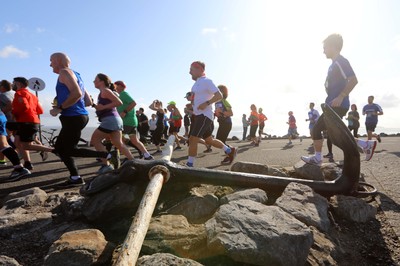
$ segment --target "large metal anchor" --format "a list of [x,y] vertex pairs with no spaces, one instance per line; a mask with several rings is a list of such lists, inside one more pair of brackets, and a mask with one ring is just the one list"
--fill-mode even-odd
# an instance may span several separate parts
[[118,259],[114,263],[115,266],[127,265],[135,265],[137,259],[150,222],[150,220],[163,185],[169,179],[174,182],[188,182],[214,184],[219,185],[241,187],[256,187],[267,191],[278,192],[283,191],[286,186],[291,182],[295,182],[307,185],[320,194],[328,197],[337,194],[350,195],[354,195],[358,194],[360,170],[360,155],[355,140],[348,129],[338,115],[328,106],[324,104],[322,104],[326,126],[333,144],[339,147],[344,153],[344,159],[342,175],[335,180],[331,181],[317,181],[283,177],[245,173],[231,172],[207,169],[190,168],[170,162],[174,137],[170,138],[163,152],[163,159],[151,161],[136,160],[127,162],[121,167],[120,176],[124,170],[130,176],[140,177],[149,176],[150,180],[134,219],[119,253]]
[[347,127],[336,113],[328,106],[324,104],[322,107],[326,126],[333,144],[339,147],[344,153],[344,159],[342,175],[335,180],[331,181],[318,181],[256,174],[216,170],[200,168],[190,168],[182,166],[164,159],[160,160],[148,161],[138,160],[129,162],[125,167],[131,166],[135,171],[134,176],[147,176],[149,172],[154,166],[159,165],[165,166],[169,171],[172,182],[189,182],[231,186],[259,188],[268,191],[282,191],[290,182],[296,182],[310,186],[313,190],[322,195],[327,197],[338,194],[349,195],[353,195],[362,193],[358,191],[359,186],[360,166],[360,155],[354,138],[351,134]]

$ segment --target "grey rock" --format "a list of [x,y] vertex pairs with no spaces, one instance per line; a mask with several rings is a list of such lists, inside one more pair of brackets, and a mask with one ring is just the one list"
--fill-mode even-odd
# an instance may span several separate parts
[[313,242],[313,237],[310,229],[303,223],[298,220],[278,207],[274,206],[268,206],[249,200],[240,200],[228,203],[221,206],[212,219],[206,222],[207,240],[208,248],[220,254],[226,254],[235,261],[257,265],[304,265],[311,246]]
[[308,186],[302,184],[296,183],[290,183],[285,189],[281,196],[276,200],[275,205],[281,208],[295,217],[302,222],[309,226],[314,226],[323,232],[327,232],[330,228],[330,222],[328,214],[329,203],[327,199],[316,193]]
[[94,221],[102,217],[107,216],[110,212],[114,212],[120,210],[137,208],[143,195],[138,188],[132,185],[124,183],[118,183],[110,188],[87,198],[86,199],[82,207],[82,211],[84,216],[90,221]]
[[143,256],[139,258],[136,264],[136,265],[141,266],[172,266],[170,265],[179,266],[199,266],[204,265],[190,259],[180,258],[171,254],[165,253],[156,253],[149,256]]
[[337,195],[332,197],[330,202],[333,208],[334,213],[340,217],[350,221],[357,222],[366,222],[371,219],[375,218],[377,212],[377,208],[369,204],[364,200],[360,198],[356,198],[354,197],[341,195]]
[[33,187],[35,188],[31,188],[24,190],[12,193],[9,194],[4,200],[4,207],[8,209],[11,209],[23,206],[40,206],[44,204],[47,198],[48,197],[46,192],[37,187]]
[[8,257],[3,255],[0,255],[0,265],[3,266],[21,266],[21,264],[20,264],[13,258]]
[[222,203],[220,204],[226,204],[230,202],[239,200],[244,199],[252,200],[256,202],[258,202],[264,204],[268,201],[268,197],[265,191],[257,188],[253,188],[255,189],[246,189],[237,191],[231,194],[225,196],[221,198],[220,202]]

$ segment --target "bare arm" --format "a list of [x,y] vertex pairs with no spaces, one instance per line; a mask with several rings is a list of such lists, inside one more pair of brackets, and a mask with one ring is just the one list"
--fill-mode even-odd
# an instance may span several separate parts
[[332,101],[331,103],[332,107],[339,107],[342,103],[343,99],[350,94],[350,93],[354,88],[357,85],[358,81],[356,77],[357,76],[353,76],[348,78],[348,81],[345,88],[344,89],[340,94],[340,95],[333,100]]
[[77,79],[75,75],[72,70],[68,69],[63,69],[60,71],[59,80],[60,82],[66,85],[70,93],[68,97],[62,104],[62,108],[65,109],[73,105],[82,97],[82,93],[80,88],[77,82]]
[[222,99],[223,96],[222,95],[220,91],[218,91],[214,93],[213,97],[209,100],[203,103],[198,106],[198,109],[203,110],[209,105],[210,105]]

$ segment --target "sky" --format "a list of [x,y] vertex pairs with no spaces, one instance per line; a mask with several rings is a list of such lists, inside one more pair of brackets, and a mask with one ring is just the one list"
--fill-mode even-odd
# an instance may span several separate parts
[[[194,82],[189,74],[190,63],[199,60],[206,63],[206,74],[216,85],[223,84],[229,88],[228,100],[233,108],[234,135],[240,135],[242,114],[250,115],[250,104],[262,107],[268,119],[264,131],[270,134],[281,136],[287,133],[288,112],[293,111],[300,135],[309,135],[307,119],[309,102],[315,102],[318,111],[326,96],[324,84],[328,68],[332,62],[323,55],[322,41],[333,32],[343,35],[344,45],[341,54],[349,60],[355,72],[359,82],[350,95],[350,101],[358,106],[359,112],[366,103],[368,95],[375,95],[375,100],[383,109],[384,115],[380,116],[376,133],[400,133],[400,123],[398,117],[400,110],[400,19],[397,13],[400,8],[400,2],[395,0],[314,1],[224,0],[189,1],[185,0],[118,0],[114,1],[98,0],[76,1],[16,0],[3,3],[4,9],[0,18],[0,79],[12,80],[15,76],[36,77],[46,82],[46,88],[37,94],[46,112],[41,117],[43,126],[58,126],[59,120],[48,115],[55,92],[57,77],[50,67],[50,55],[55,52],[65,52],[71,59],[71,68],[79,72],[89,93],[96,98],[99,92],[92,84],[97,73],[104,73],[114,81],[123,80],[127,85],[127,89],[139,106],[151,115],[148,105],[156,98],[166,103],[173,100],[182,112],[186,102],[185,95],[191,88]],[[92,109],[89,126],[98,126],[97,120]],[[360,134],[365,134],[365,117],[361,116]]]

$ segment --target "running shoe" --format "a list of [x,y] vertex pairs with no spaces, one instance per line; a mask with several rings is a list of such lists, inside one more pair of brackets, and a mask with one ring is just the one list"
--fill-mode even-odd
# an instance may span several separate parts
[[182,147],[178,146],[174,149],[174,151],[178,150],[182,150]]
[[0,166],[7,166],[7,162],[4,160],[0,160]]
[[85,184],[84,180],[81,178],[74,180],[70,178],[69,177],[66,181],[56,185],[58,186],[56,187],[60,188],[64,188],[77,187],[81,186]]
[[376,137],[379,143],[381,143],[381,139],[380,135],[376,135],[378,136]]
[[311,156],[301,156],[301,161],[302,159],[305,163],[318,166],[321,166],[322,162],[322,160],[318,160],[315,155]]
[[113,171],[114,169],[112,165],[102,165],[99,169],[97,173],[100,174],[102,174]]
[[235,158],[237,154],[237,148],[233,147],[230,147],[231,151],[228,155],[227,153],[227,157],[225,157],[225,159],[220,163],[225,164],[231,164]]
[[31,172],[27,169],[23,167],[19,167],[21,168],[15,168],[12,172],[8,179],[7,180],[8,182],[17,181],[21,179],[23,177],[31,174]]
[[378,142],[373,140],[370,140],[366,141],[366,147],[363,147],[363,151],[366,157],[365,156],[365,161],[369,161],[372,157],[374,153],[377,143]]
[[30,161],[26,161],[25,163],[24,161],[24,168],[25,168],[29,170],[33,170],[34,168],[31,162]]
[[193,163],[186,162],[186,166],[189,167],[194,167]]
[[144,158],[144,160],[154,160],[154,157],[150,155],[149,156]]
[[326,158],[333,159],[333,154],[329,152],[325,155],[323,155],[323,158]]

